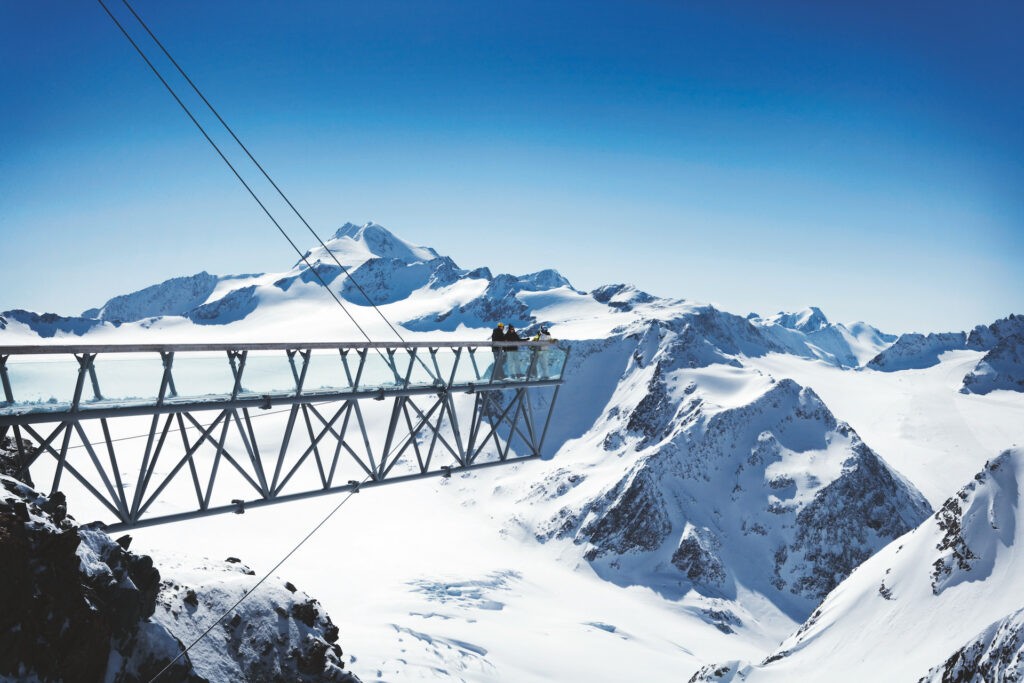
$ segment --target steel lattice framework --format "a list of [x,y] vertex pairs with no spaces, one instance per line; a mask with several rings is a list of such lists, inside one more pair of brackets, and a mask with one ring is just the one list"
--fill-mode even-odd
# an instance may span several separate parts
[[[0,440],[12,435],[17,467],[25,480],[45,468],[55,492],[68,477],[99,502],[112,517],[111,530],[159,524],[339,492],[525,460],[540,457],[568,352],[552,343],[523,342],[513,346],[492,343],[418,342],[400,344],[370,343],[0,346]],[[115,438],[113,424],[145,424],[149,417],[146,433]],[[263,429],[255,429],[257,418],[278,415]]]

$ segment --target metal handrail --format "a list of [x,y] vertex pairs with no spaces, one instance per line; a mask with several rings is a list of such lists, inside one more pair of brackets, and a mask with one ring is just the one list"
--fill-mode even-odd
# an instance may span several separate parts
[[445,348],[477,348],[517,346],[534,347],[549,347],[553,342],[524,340],[495,342],[488,341],[422,341],[398,342],[312,342],[298,343],[276,342],[224,343],[146,344],[106,344],[72,345],[67,344],[0,346],[0,355],[18,355],[96,353],[165,352],[292,350],[296,349],[315,350],[335,350],[343,348],[358,349]]

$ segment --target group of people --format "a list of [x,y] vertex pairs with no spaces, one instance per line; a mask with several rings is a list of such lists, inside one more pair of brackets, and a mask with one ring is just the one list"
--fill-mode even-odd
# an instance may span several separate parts
[[[495,359],[493,379],[514,378],[523,378],[528,371],[529,355],[522,357],[518,346],[514,344],[494,344],[493,351]],[[491,342],[519,342],[527,340],[520,336],[513,325],[499,322],[493,330],[491,337]],[[537,360],[537,377],[544,377],[548,376],[548,354],[541,348]],[[554,342],[553,338],[546,327],[541,327],[537,334],[530,341]]]

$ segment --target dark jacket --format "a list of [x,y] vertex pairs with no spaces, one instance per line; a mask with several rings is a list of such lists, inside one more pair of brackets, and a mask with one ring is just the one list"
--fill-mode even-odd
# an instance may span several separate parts
[[[504,341],[522,341],[522,339],[515,330],[515,329],[512,325],[508,326],[504,335]],[[518,348],[515,346],[506,346],[505,348],[508,350],[514,350]]]
[[[501,327],[495,327],[492,332],[491,339],[492,342],[499,342],[505,340],[505,330]],[[495,350],[497,350],[504,347],[494,347]]]

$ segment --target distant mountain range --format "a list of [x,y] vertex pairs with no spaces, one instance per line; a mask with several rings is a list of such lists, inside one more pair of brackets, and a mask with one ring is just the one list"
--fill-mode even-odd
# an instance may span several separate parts
[[[530,335],[542,325],[573,348],[542,468],[508,482],[514,513],[499,522],[503,532],[519,531],[536,543],[562,548],[561,562],[576,563],[622,589],[641,587],[695,617],[699,626],[752,642],[783,638],[772,624],[804,624],[759,661],[697,656],[705,665],[664,680],[865,680],[971,680],[966,673],[997,665],[1022,675],[1020,610],[1024,608],[1018,488],[1021,472],[1024,417],[1024,316],[1014,315],[967,332],[891,336],[865,323],[833,324],[819,308],[771,315],[735,315],[705,304],[655,296],[622,283],[580,292],[555,269],[522,275],[496,274],[484,266],[466,270],[431,248],[416,246],[371,223],[347,224],[300,262],[284,272],[225,276],[197,273],[116,297],[76,318],[14,310],[0,313],[0,344],[216,339],[279,340],[283,338],[358,340],[320,284],[325,281],[378,340],[395,339],[369,304],[372,300],[410,338],[486,339],[491,326],[502,320]],[[927,498],[922,492],[938,488],[923,465],[910,478],[898,464],[911,462],[905,453],[881,449],[867,438],[866,419],[854,424],[811,387],[792,378],[799,367],[842,391],[845,405],[870,406],[899,383],[924,384],[964,419],[961,425],[938,424],[925,407],[908,411],[901,430],[945,430],[979,474],[962,489]],[[982,469],[972,433],[990,430],[1005,452],[986,452]],[[904,639],[916,654],[902,656]]]

